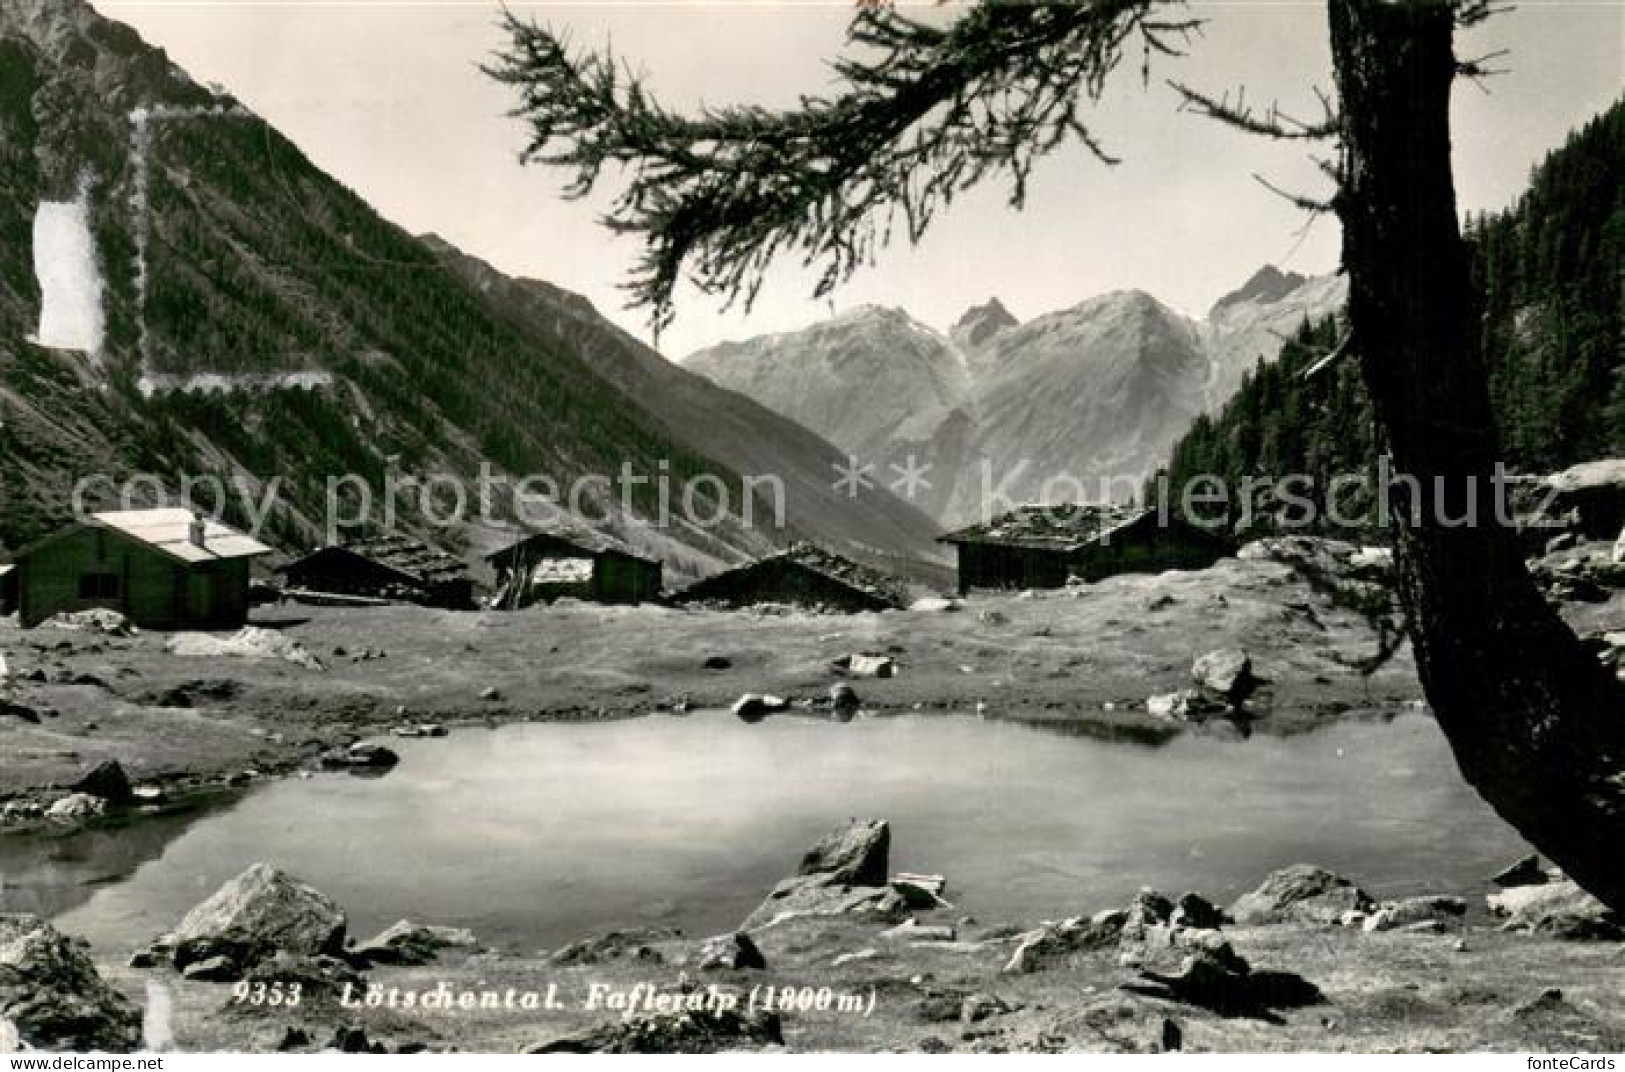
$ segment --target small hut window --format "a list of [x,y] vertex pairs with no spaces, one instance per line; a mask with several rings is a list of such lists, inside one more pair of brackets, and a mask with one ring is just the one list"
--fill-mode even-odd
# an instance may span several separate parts
[[120,587],[119,577],[115,574],[107,573],[85,573],[79,577],[79,598],[84,600],[101,599],[113,599],[119,597]]

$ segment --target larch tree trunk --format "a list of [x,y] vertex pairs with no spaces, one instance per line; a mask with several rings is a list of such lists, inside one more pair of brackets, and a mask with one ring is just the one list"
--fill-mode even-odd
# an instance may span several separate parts
[[1387,493],[1396,537],[1399,581],[1424,689],[1465,777],[1493,807],[1534,845],[1610,906],[1625,912],[1625,691],[1545,602],[1525,568],[1520,549],[1496,502],[1495,466],[1498,455],[1467,248],[1459,229],[1450,158],[1449,102],[1458,67],[1453,51],[1455,11],[1446,0],[1328,0],[1331,41],[1342,120],[1343,183],[1334,205],[1343,227],[1343,263],[1350,280],[1349,317],[1364,376],[1397,478]]

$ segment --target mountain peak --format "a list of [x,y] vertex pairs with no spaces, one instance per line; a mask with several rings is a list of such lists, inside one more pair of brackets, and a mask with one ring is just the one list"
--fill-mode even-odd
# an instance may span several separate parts
[[1282,299],[1307,282],[1309,278],[1294,272],[1284,272],[1273,265],[1266,264],[1254,273],[1242,287],[1218,299],[1210,311],[1210,317],[1218,314],[1230,306],[1243,302],[1273,303]]
[[991,297],[987,302],[971,307],[955,322],[950,331],[950,337],[960,347],[972,350],[977,349],[1002,331],[1018,326],[1020,322],[1002,303],[997,297]]

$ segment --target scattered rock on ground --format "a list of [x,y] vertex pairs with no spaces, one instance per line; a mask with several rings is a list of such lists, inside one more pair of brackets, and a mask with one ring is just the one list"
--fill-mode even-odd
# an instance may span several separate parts
[[1141,972],[1144,983],[1127,985],[1127,989],[1208,1009],[1226,1017],[1245,1016],[1268,1020],[1276,1019],[1275,1010],[1298,1008],[1323,1002],[1325,997],[1314,984],[1294,973],[1274,971],[1254,971],[1241,958],[1227,959],[1196,952],[1185,959],[1177,972],[1167,974],[1154,971]]
[[1507,866],[1491,878],[1490,882],[1499,887],[1505,889],[1533,885],[1545,885],[1549,880],[1549,876],[1538,855],[1531,854]]
[[395,727],[391,731],[394,736],[405,738],[439,738],[448,736],[449,732],[444,725],[437,723],[420,723],[418,724],[408,724]]
[[1013,1007],[997,996],[989,993],[973,993],[962,1000],[959,1012],[959,1018],[962,1023],[973,1024],[1014,1011]]
[[372,771],[387,770],[399,763],[399,755],[387,747],[372,742],[357,742],[345,748],[335,748],[323,753],[320,758],[320,764],[326,769]]
[[0,698],[0,717],[11,717],[23,722],[36,725],[41,722],[41,713],[36,709],[24,704],[17,703],[8,699]]
[[861,703],[857,693],[850,684],[842,682],[830,686],[828,696],[833,709],[840,714],[854,714],[859,710]]
[[245,968],[241,963],[232,957],[222,954],[191,960],[181,969],[182,976],[189,980],[205,982],[234,982],[243,978]]
[[1369,933],[1408,928],[1418,925],[1434,923],[1459,925],[1467,910],[1467,904],[1462,898],[1450,896],[1420,896],[1380,904],[1362,921],[1363,930]]
[[750,935],[741,931],[713,937],[704,942],[697,958],[697,966],[700,971],[735,970],[766,970],[768,962]]
[[921,924],[918,920],[910,918],[881,933],[881,938],[896,939],[920,942],[954,942],[958,935],[952,926]]
[[1015,949],[1001,971],[1007,974],[1025,974],[1041,970],[1073,954],[1108,948],[1118,942],[1123,932],[1122,913],[1109,913],[1090,919],[1075,918],[1057,923],[1046,923],[1021,935]]
[[887,881],[890,841],[890,826],[883,820],[854,820],[847,825],[826,835],[803,856],[796,874],[825,876],[831,881],[860,886],[885,886]]
[[332,1037],[323,1052],[334,1052],[346,1054],[382,1054],[388,1051],[381,1043],[372,1041],[363,1027],[352,1025],[341,1025],[336,1028]]
[[554,963],[565,965],[594,964],[627,958],[659,962],[664,959],[652,945],[656,943],[673,941],[681,937],[681,932],[668,928],[642,928],[625,931],[613,930],[578,941],[555,951],[550,958]]
[[1243,650],[1230,648],[1211,651],[1195,660],[1191,672],[1192,679],[1203,692],[1235,706],[1240,705],[1256,689],[1257,681],[1254,676],[1250,657]]
[[83,792],[74,792],[56,800],[45,810],[45,816],[48,820],[60,822],[79,822],[102,815],[106,810],[107,802],[99,797]]
[[1227,701],[1219,700],[1197,689],[1185,689],[1169,693],[1153,695],[1146,700],[1147,713],[1154,717],[1189,722],[1202,722],[1210,716],[1227,712],[1230,707]]
[[1210,901],[1195,892],[1188,892],[1179,898],[1170,914],[1169,921],[1173,927],[1217,928],[1227,921],[1224,912]]
[[772,714],[784,712],[789,709],[789,701],[777,696],[751,693],[742,696],[731,706],[732,713],[743,721],[751,723],[758,722]]
[[141,1015],[139,1009],[100,978],[83,941],[67,936],[36,915],[0,915],[0,1021],[9,1021],[21,1042],[38,1050],[131,1052],[141,1045]]
[[73,631],[89,632],[116,637],[130,637],[137,633],[136,627],[121,613],[108,609],[95,608],[76,612],[60,613],[44,622],[45,627]]
[[341,993],[346,985],[359,989],[366,982],[360,972],[344,959],[330,955],[309,955],[280,952],[255,964],[242,978],[251,983],[284,984],[298,984],[302,998],[331,997]]
[[909,917],[909,910],[901,895],[887,887],[852,885],[833,880],[827,875],[791,876],[779,882],[762,902],[740,925],[740,930],[758,930],[782,919],[804,916],[851,916],[877,922],[897,923]]
[[896,923],[909,915],[905,899],[887,884],[890,838],[890,827],[884,820],[854,820],[822,838],[803,856],[797,874],[780,882],[742,924],[741,929],[752,930],[789,916],[853,914]]
[[371,964],[420,965],[433,961],[442,950],[449,948],[474,948],[478,943],[472,931],[461,928],[418,924],[405,920],[401,920],[367,941],[354,947],[350,954]]
[[891,877],[889,881],[890,888],[899,894],[910,908],[926,910],[953,907],[943,897],[947,879],[939,875],[922,875],[910,873],[902,873]]

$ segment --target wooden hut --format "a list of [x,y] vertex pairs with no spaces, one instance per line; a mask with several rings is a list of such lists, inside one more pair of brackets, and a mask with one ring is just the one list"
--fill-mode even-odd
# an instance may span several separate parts
[[281,568],[289,589],[316,597],[327,595],[409,603],[455,610],[474,608],[474,582],[466,563],[422,542],[401,535],[327,546]]
[[951,533],[939,539],[958,549],[958,587],[961,595],[978,588],[1031,589],[1062,587],[1072,579],[1093,582],[1116,574],[1206,568],[1230,551],[1221,537],[1179,518],[1147,510],[1128,510],[1120,507],[1066,504],[1023,506],[992,521]]
[[509,610],[566,597],[604,603],[634,604],[660,599],[663,580],[662,562],[636,553],[613,537],[584,529],[562,528],[535,532],[486,558],[498,577],[494,605]]
[[236,629],[247,620],[251,561],[273,549],[224,524],[181,508],[97,513],[16,553],[17,602],[21,624],[29,628],[59,613],[104,608],[118,611],[138,626],[156,629]]
[[737,609],[760,604],[783,604],[812,609],[848,612],[875,611],[903,607],[906,595],[890,578],[833,553],[807,543],[798,543],[785,551],[715,574],[683,590],[674,597],[675,602]]

